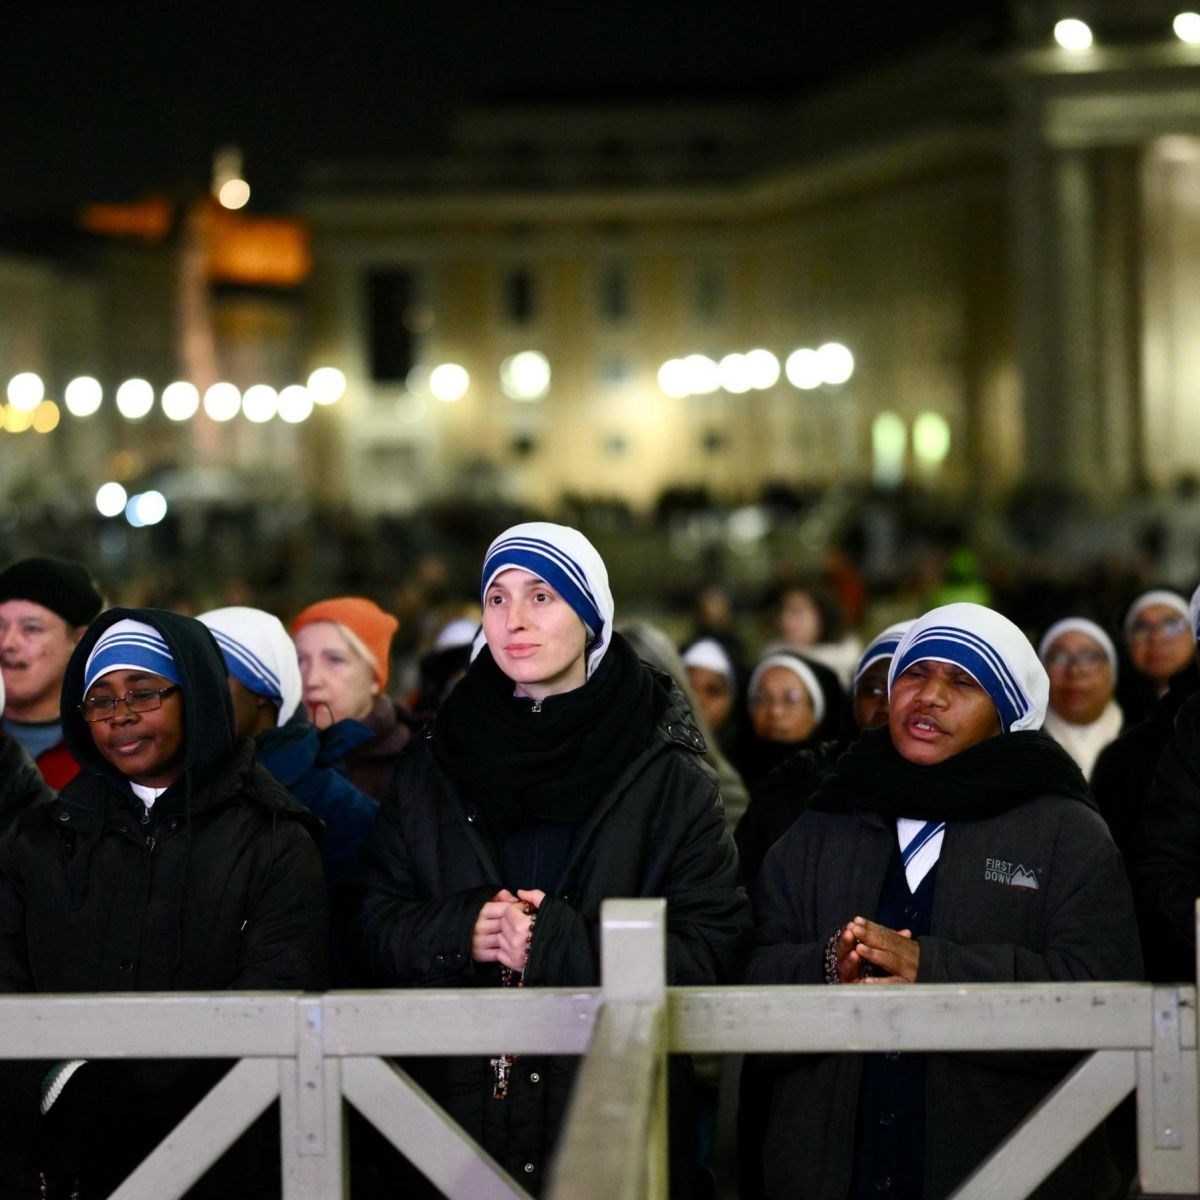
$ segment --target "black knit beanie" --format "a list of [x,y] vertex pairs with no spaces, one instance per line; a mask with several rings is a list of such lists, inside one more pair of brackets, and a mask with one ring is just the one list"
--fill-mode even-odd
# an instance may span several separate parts
[[103,608],[103,599],[90,575],[82,565],[71,561],[47,556],[36,556],[17,560],[0,572],[0,602],[17,599],[39,604],[60,616],[72,627],[88,625]]

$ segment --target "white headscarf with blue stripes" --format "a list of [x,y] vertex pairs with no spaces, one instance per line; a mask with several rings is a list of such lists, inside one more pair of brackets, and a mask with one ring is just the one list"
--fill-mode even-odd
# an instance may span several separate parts
[[84,694],[97,679],[116,670],[140,670],[158,675],[182,686],[182,675],[162,634],[149,624],[130,618],[124,618],[107,627],[96,641],[85,663],[83,687]]
[[917,661],[930,660],[951,663],[968,672],[995,703],[1003,732],[1040,729],[1045,718],[1049,695],[1049,679],[1045,669],[1025,634],[1012,621],[993,610],[977,604],[962,602],[934,608],[915,621],[896,649],[888,675],[889,695],[895,679]]
[[515,568],[527,571],[551,586],[576,613],[589,633],[585,674],[590,678],[606,652],[611,641],[614,609],[606,568],[598,552],[584,535],[571,527],[545,522],[528,522],[511,527],[496,538],[488,549],[482,571],[481,601],[494,578],[504,570]]
[[244,606],[229,606],[202,614],[197,618],[211,630],[222,652],[229,673],[251,692],[270,699],[277,707],[277,726],[283,726],[295,712],[301,699],[302,685],[294,642],[278,618],[264,611]]

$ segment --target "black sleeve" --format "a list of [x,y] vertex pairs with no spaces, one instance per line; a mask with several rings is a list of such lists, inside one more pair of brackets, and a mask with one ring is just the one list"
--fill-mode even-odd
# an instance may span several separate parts
[[1138,901],[1146,918],[1155,926],[1155,934],[1165,948],[1179,957],[1177,979],[1190,979],[1195,969],[1195,903],[1200,894],[1200,694],[1187,700],[1177,716],[1174,731],[1159,760],[1149,804],[1140,828],[1133,838],[1131,872]]

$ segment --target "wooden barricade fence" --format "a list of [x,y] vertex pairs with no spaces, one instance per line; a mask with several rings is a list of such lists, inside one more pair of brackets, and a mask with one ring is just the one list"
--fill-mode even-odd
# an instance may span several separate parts
[[450,1120],[390,1059],[428,1055],[563,1054],[584,1056],[561,1141],[544,1192],[552,1200],[666,1200],[666,1055],[675,1053],[1070,1050],[1088,1055],[955,1194],[954,1200],[1016,1200],[1027,1195],[1134,1089],[1137,1094],[1139,1172],[1143,1193],[1160,1196],[1200,1196],[1196,989],[1132,984],[927,985],[908,988],[748,987],[667,988],[665,984],[665,906],[663,900],[606,901],[602,916],[602,985],[599,989],[420,990],[291,994],[0,996],[0,1059],[236,1057],[237,1064],[113,1195],[116,1200],[171,1200],[182,1195],[263,1111],[280,1100],[284,1200],[333,1200],[348,1195],[343,1101],[353,1105],[452,1200],[521,1200],[529,1195]]

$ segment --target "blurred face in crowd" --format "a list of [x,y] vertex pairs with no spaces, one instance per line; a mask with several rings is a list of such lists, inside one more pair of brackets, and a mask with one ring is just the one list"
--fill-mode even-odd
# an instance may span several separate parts
[[228,678],[233,704],[236,736],[241,737],[254,737],[276,725],[276,712],[274,704],[267,698],[249,690],[231,674]]
[[1140,610],[1129,629],[1128,646],[1131,660],[1136,670],[1148,678],[1160,689],[1164,689],[1172,676],[1185,668],[1195,654],[1195,642],[1192,636],[1188,619],[1168,604],[1148,604]]
[[887,679],[891,658],[884,658],[874,663],[864,671],[855,684],[853,699],[853,712],[856,725],[861,729],[872,729],[888,724],[889,705],[888,700]]
[[1112,666],[1103,648],[1095,639],[1080,631],[1067,631],[1056,638],[1047,651],[1045,662],[1050,682],[1049,707],[1065,720],[1074,724],[1087,725],[1097,720],[1104,711],[1113,695],[1115,682]]
[[778,627],[781,640],[787,645],[801,647],[817,644],[822,638],[822,622],[819,608],[811,595],[803,588],[787,590],[782,596],[778,613]]
[[1001,733],[999,717],[992,699],[969,673],[955,664],[932,660],[920,660],[910,666],[892,682],[888,721],[893,744],[902,757],[918,765],[931,765],[945,760],[980,742]]
[[346,718],[362,720],[369,714],[379,690],[372,665],[347,638],[337,622],[315,621],[300,628],[294,636],[303,687],[302,698],[313,726],[321,729]]
[[527,570],[512,568],[499,573],[488,587],[484,599],[482,626],[487,643],[497,667],[516,684],[515,694],[539,700],[580,687],[586,680],[587,629],[574,610],[551,586]]
[[712,732],[717,732],[727,721],[732,709],[732,688],[729,679],[722,673],[705,667],[689,666],[687,670],[690,682],[698,700],[704,716]]
[[60,616],[39,604],[19,599],[11,599],[0,603],[0,662],[6,695],[5,714],[18,721],[53,721],[59,716],[62,681],[71,653],[87,627],[72,627]]
[[[95,680],[86,693],[85,699],[108,697],[145,696],[148,703],[157,703],[157,707],[144,711],[136,711],[119,698],[111,718],[89,722],[89,729],[98,752],[124,776],[145,787],[165,788],[175,780],[183,769],[185,748],[183,694],[179,687],[160,675],[142,670],[113,670]],[[155,698],[151,694],[165,690],[169,693]]]
[[782,743],[801,742],[814,732],[816,721],[811,697],[802,680],[788,668],[776,665],[764,672],[750,698],[751,716],[755,734],[763,740]]

